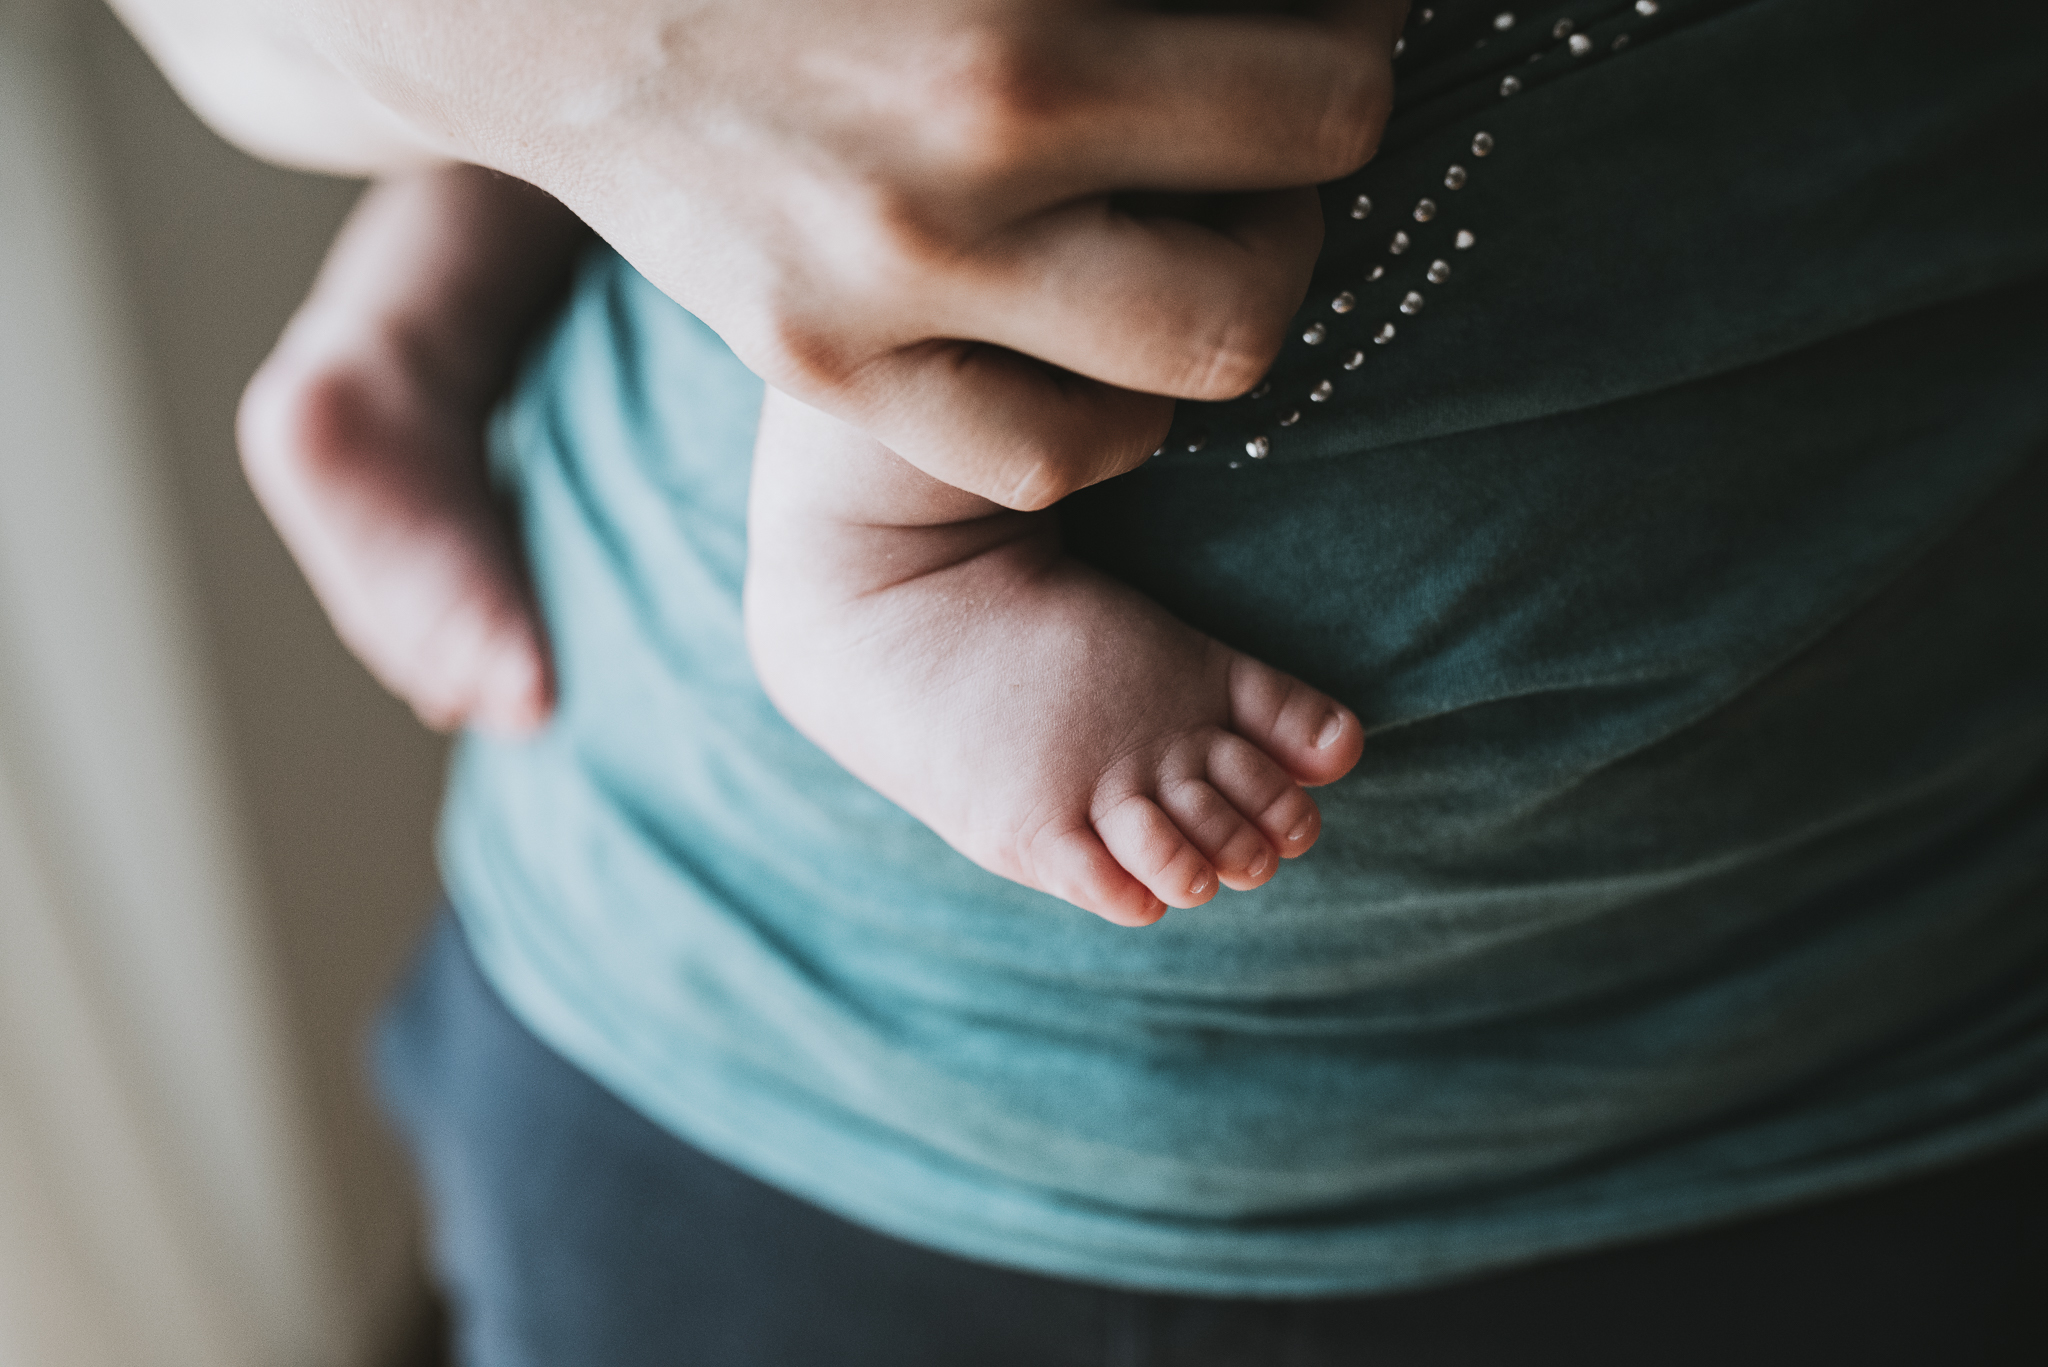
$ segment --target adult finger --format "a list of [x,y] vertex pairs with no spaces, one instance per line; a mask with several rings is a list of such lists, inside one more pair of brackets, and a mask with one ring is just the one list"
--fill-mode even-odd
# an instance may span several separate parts
[[870,363],[832,396],[831,412],[861,428],[932,477],[1016,510],[1045,508],[1070,493],[1140,465],[1166,436],[1173,400],[1101,384],[1002,348],[967,342],[935,341],[901,349]]
[[1210,206],[1207,223],[1171,215],[1134,213],[1103,199],[1074,204],[1038,216],[993,239],[952,277],[938,302],[935,332],[992,342],[1120,387],[1185,398],[1215,400],[1230,398],[1252,387],[1268,368],[1307,289],[1324,230],[1315,192],[1300,189],[1226,198]]
[[1080,25],[1071,43],[1077,96],[1046,101],[1028,116],[1039,126],[1019,142],[1047,178],[1046,193],[1061,198],[1113,188],[1256,190],[1325,181],[1348,175],[1372,157],[1391,107],[1393,23],[1359,20],[1357,10],[1385,11],[1384,5],[1346,8],[1339,17],[1155,15],[1123,11],[1102,14]]

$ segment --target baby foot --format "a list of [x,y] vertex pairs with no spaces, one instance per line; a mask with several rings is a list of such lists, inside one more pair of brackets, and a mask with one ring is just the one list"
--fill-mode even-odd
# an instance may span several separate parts
[[1062,553],[1055,514],[1011,512],[935,483],[853,430],[778,396],[770,398],[756,455],[746,591],[749,639],[761,682],[791,724],[982,867],[1128,926],[1209,901],[1220,886],[1254,889],[1316,841],[1320,813],[1302,786],[1332,782],[1353,768],[1363,748],[1359,720],[1322,693],[1184,625],[1146,597]]
[[448,392],[398,356],[307,358],[280,347],[250,384],[238,419],[244,466],[254,490],[348,647],[425,725],[447,731],[467,724],[510,735],[530,732],[544,723],[554,703],[545,632],[503,512],[492,498],[485,470],[483,405]]

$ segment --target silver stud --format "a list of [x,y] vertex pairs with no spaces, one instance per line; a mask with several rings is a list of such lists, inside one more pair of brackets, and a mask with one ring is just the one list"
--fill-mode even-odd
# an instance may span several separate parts
[[1315,322],[1302,332],[1302,341],[1311,346],[1320,344],[1327,335],[1327,330],[1324,324],[1320,322]]
[[1382,264],[1375,264],[1367,276],[1368,282],[1376,282],[1385,276],[1385,266]]
[[1428,198],[1422,198],[1416,205],[1412,213],[1417,222],[1428,222],[1436,216],[1437,206],[1433,200]]
[[1151,454],[1150,459],[1156,459],[1164,455],[1166,447],[1162,446],[1155,449]]
[[1397,231],[1390,241],[1388,250],[1392,254],[1400,254],[1406,251],[1411,244],[1411,240],[1405,231]]
[[1396,59],[1404,55],[1406,43],[1404,38],[1397,38],[1392,54]]
[[1265,380],[1248,392],[1247,397],[1254,400],[1261,399],[1267,396],[1271,391],[1271,381]]
[[1476,241],[1475,235],[1470,230],[1459,230],[1455,237],[1454,242],[1455,247],[1460,250],[1467,250],[1474,246]]
[[1520,92],[1522,88],[1522,81],[1517,77],[1511,74],[1503,77],[1499,86],[1499,92],[1502,97],[1510,97]]
[[1424,7],[1419,11],[1419,22],[1422,24],[1428,24],[1434,18],[1434,12],[1432,8]]
[[[1254,459],[1263,459],[1269,454],[1271,448],[1269,439],[1263,435],[1258,435],[1248,440],[1245,444],[1245,453]],[[1236,469],[1236,462],[1232,462],[1232,467]]]
[[1591,51],[1593,46],[1592,40],[1585,34],[1573,34],[1570,39],[1568,46],[1572,55],[1576,57],[1585,55]]
[[1392,322],[1383,324],[1374,335],[1373,339],[1375,343],[1383,345],[1391,341],[1395,335],[1395,328]]
[[1612,49],[1618,52],[1626,48],[1630,42],[1630,35],[1626,34],[1621,34],[1616,37],[1612,45]]
[[1658,0],[1636,0],[1635,7],[1637,13],[1645,17],[1655,16],[1659,9]]
[[1424,296],[1417,292],[1409,291],[1404,296],[1399,306],[1401,313],[1412,316],[1422,310],[1426,302]]
[[1529,54],[1527,61],[1532,64],[1541,62],[1544,57],[1544,53],[1540,51]]
[[1493,25],[1497,31],[1505,31],[1513,27],[1515,20],[1515,15],[1510,11],[1503,11],[1494,16]]
[[1552,28],[1552,39],[1563,39],[1573,32],[1573,21],[1568,18],[1559,18]]
[[1242,468],[1242,462],[1235,460],[1231,460],[1228,464],[1228,469],[1235,470]]
[[1284,427],[1290,427],[1298,423],[1302,416],[1300,410],[1293,410],[1279,419],[1279,426]]
[[1203,449],[1207,442],[1208,438],[1206,431],[1198,431],[1189,435],[1185,441],[1185,450],[1190,453],[1198,452]]
[[1468,174],[1465,168],[1460,165],[1453,164],[1446,169],[1443,183],[1446,187],[1453,190],[1461,189],[1467,182]]
[[1432,262],[1426,274],[1427,280],[1433,284],[1441,284],[1451,276],[1451,268],[1448,262],[1442,259],[1437,259]]
[[1367,195],[1359,194],[1355,199],[1351,208],[1351,216],[1355,219],[1361,220],[1367,217],[1372,209],[1372,201]]
[[1348,371],[1355,370],[1364,364],[1365,354],[1362,350],[1354,350],[1343,361],[1343,368]]
[[1326,379],[1318,382],[1310,392],[1309,397],[1311,402],[1320,403],[1328,401],[1334,391],[1332,382]]
[[1348,290],[1340,293],[1331,300],[1330,306],[1333,311],[1339,314],[1347,314],[1356,307],[1356,296]]
[[1485,157],[1494,149],[1495,141],[1491,134],[1483,130],[1474,135],[1471,145],[1472,154],[1477,157]]

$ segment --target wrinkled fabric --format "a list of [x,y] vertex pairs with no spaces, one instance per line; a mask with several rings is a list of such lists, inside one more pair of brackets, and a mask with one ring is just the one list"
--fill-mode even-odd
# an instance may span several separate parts
[[442,916],[379,1024],[374,1062],[384,1099],[417,1164],[432,1213],[432,1271],[450,1306],[455,1361],[463,1367],[1351,1367],[1795,1367],[1852,1362],[1857,1367],[2040,1367],[2048,1346],[2048,1142],[2036,1141],[1918,1179],[1666,1240],[1637,1243],[1416,1293],[1292,1300],[1168,1296],[1049,1278],[949,1256],[859,1227],[719,1163],[636,1112],[526,1031],[481,977],[458,928]]
[[712,333],[609,254],[596,254],[495,427],[494,458],[517,507],[561,670],[561,714],[534,742],[464,741],[443,828],[444,870],[481,964],[527,1026],[649,1117],[738,1168],[883,1232],[1006,1266],[1127,1286],[1222,1295],[1331,1294],[1412,1286],[1744,1214],[1909,1174],[2048,1128],[2048,188],[2026,140],[2048,124],[2048,16],[2024,6],[1944,27],[1900,2],[1674,0],[1579,15],[1586,58],[1553,37],[1556,6],[1499,31],[1472,5],[1443,5],[1403,61],[1403,97],[1380,158],[1328,194],[1330,240],[1292,342],[1260,398],[1182,408],[1164,455],[1062,509],[1070,546],[1207,631],[1335,694],[1367,723],[1359,770],[1321,793],[1323,839],[1271,883],[1133,933],[985,874],[795,735],[758,690],[739,629],[745,488],[760,387]]

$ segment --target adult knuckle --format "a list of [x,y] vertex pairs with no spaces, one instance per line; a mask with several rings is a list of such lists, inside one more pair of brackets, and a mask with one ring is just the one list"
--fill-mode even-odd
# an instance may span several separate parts
[[768,288],[787,307],[815,312],[827,306],[842,318],[868,315],[862,311],[916,294],[920,285],[943,273],[963,252],[960,228],[942,195],[906,176],[875,174],[840,182],[831,188],[829,227],[805,222],[796,237],[803,245],[805,260],[787,266]]
[[828,392],[843,387],[857,368],[839,331],[822,323],[813,312],[773,302],[766,306],[756,328],[752,355],[745,357],[761,375],[780,388],[798,396]]
[[952,221],[934,199],[905,184],[878,183],[867,188],[863,216],[870,229],[863,273],[871,284],[886,289],[897,289],[933,274],[955,259],[962,248]]
[[1017,167],[1045,142],[1051,129],[1071,103],[1070,80],[1052,45],[1036,30],[990,23],[962,27],[947,38],[929,67],[926,82],[926,123],[943,159],[965,174],[996,177]]

